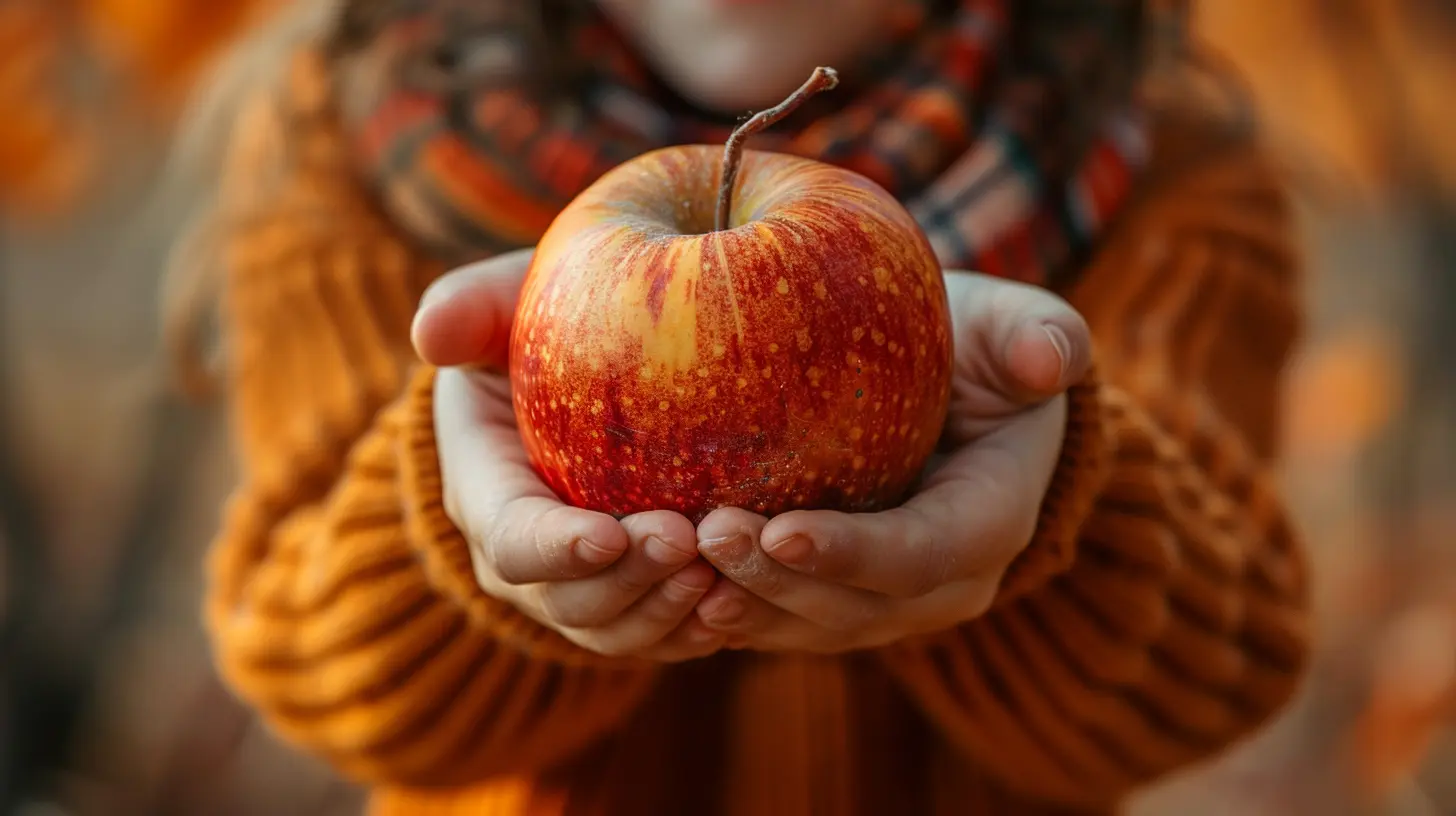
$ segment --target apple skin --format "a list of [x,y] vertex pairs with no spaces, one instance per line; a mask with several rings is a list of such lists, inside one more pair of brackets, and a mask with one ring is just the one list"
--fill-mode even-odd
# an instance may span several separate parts
[[712,230],[722,159],[720,146],[678,146],[647,153],[605,174],[561,212],[540,241],[523,286],[512,334],[510,367],[517,424],[533,467],[555,493],[569,504],[621,517],[653,509],[675,510],[697,523],[712,509],[731,505],[771,516],[793,509],[880,510],[902,501],[936,446],[948,408],[952,359],[951,323],[941,268],[921,229],[890,193],[863,176],[831,165],[783,154],[745,151],[728,230]]

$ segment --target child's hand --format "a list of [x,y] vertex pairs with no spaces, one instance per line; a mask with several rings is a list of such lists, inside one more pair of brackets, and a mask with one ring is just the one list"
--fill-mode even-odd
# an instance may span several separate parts
[[482,589],[585,648],[601,653],[673,661],[706,655],[720,648],[725,638],[707,629],[690,613],[714,580],[713,569],[698,556],[694,527],[685,517],[663,510],[622,519],[563,505],[532,471],[515,424],[508,377],[501,371],[507,358],[511,323],[530,253],[516,253],[444,275],[425,295],[414,322],[413,339],[421,358],[439,367],[435,393],[435,418],[446,511],[468,539],[474,568]]
[[699,525],[700,550],[726,577],[698,605],[699,618],[731,637],[730,644],[760,649],[832,652],[879,646],[908,636],[946,629],[981,615],[991,604],[1005,569],[1030,540],[1062,446],[1066,417],[1064,390],[1084,376],[1090,363],[1090,338],[1085,322],[1066,302],[1043,290],[977,275],[958,273],[946,276],[955,327],[956,368],[945,441],[953,448],[904,506],[872,515],[800,510],[769,520],[739,509],[716,510]]

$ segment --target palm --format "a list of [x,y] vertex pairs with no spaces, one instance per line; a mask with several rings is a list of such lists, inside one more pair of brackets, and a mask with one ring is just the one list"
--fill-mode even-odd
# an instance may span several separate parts
[[982,614],[994,598],[1003,570],[1029,541],[1059,454],[1067,416],[1064,390],[1085,373],[1089,342],[1084,321],[1066,304],[1042,290],[974,275],[952,274],[946,276],[955,336],[955,364],[943,444],[916,492],[902,506],[878,513],[849,514],[830,511],[795,511],[769,520],[738,510],[718,511],[698,525],[703,554],[733,583],[715,589],[699,606],[705,622],[756,647],[831,651],[866,647],[920,632],[940,629]]
[[461,370],[461,387],[467,399],[459,402],[470,414],[463,417],[462,430],[455,443],[465,448],[469,457],[483,463],[490,463],[491,477],[498,487],[496,494],[505,501],[535,498],[555,500],[555,495],[540,478],[532,466],[520,436],[514,413],[509,376],[495,371]]

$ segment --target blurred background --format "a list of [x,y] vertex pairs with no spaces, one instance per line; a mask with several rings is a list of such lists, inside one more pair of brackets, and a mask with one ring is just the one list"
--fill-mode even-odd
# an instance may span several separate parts
[[[229,462],[216,410],[183,402],[168,386],[158,339],[164,255],[196,191],[161,183],[181,105],[217,54],[293,0],[0,0],[0,458],[0,814],[279,816],[358,813],[358,793],[274,742],[216,684],[197,622],[200,560],[229,481]],[[1242,71],[1275,149],[1297,185],[1309,258],[1310,335],[1291,376],[1287,486],[1315,559],[1320,649],[1315,674],[1295,707],[1258,739],[1149,793],[1137,803],[1136,814],[1456,814],[1456,257],[1456,3],[1439,0],[1209,0],[1192,12],[1199,39]]]

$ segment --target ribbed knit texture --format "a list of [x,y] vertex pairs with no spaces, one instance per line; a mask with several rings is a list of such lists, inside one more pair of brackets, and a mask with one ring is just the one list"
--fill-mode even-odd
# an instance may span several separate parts
[[[232,196],[245,201],[265,170],[286,169],[279,188],[255,191],[269,204],[259,217],[244,222],[229,245],[228,319],[236,433],[244,477],[226,512],[223,535],[213,553],[208,615],[223,673],[282,732],[360,778],[449,784],[531,767],[567,756],[622,716],[646,689],[644,671],[574,667],[550,659],[560,641],[506,606],[467,600],[456,566],[446,566],[464,547],[440,509],[428,396],[399,400],[407,380],[409,322],[421,291],[436,270],[414,259],[331,159],[344,153],[325,129],[305,125],[322,101],[304,72],[291,107],[279,111],[264,100],[242,122]],[[299,140],[282,138],[284,121],[304,129]]]
[[[1276,452],[1277,381],[1299,325],[1290,217],[1273,177],[1246,142],[1223,144],[1205,159],[1153,180],[1068,296],[1091,322],[1099,373],[1073,391],[1066,447],[1034,542],[1008,573],[1002,597],[983,620],[872,652],[834,658],[736,653],[664,668],[598,657],[568,643],[476,588],[463,541],[443,513],[430,402],[431,372],[410,362],[408,325],[422,287],[440,270],[414,254],[349,178],[317,81],[304,70],[289,97],[265,99],[241,121],[228,184],[227,299],[231,397],[242,475],[212,554],[207,621],[225,679],[284,738],[376,788],[375,816],[552,813],[1107,813],[1140,784],[1214,754],[1258,728],[1290,698],[1302,673],[1307,647],[1305,566],[1269,472]],[[1159,131],[1167,150],[1209,139],[1170,125]]]

